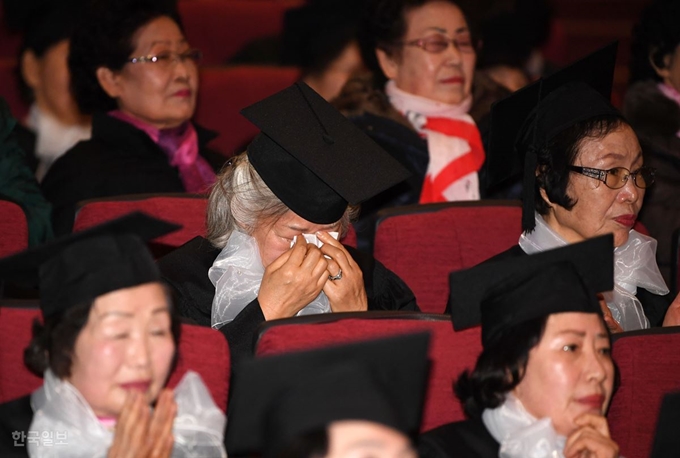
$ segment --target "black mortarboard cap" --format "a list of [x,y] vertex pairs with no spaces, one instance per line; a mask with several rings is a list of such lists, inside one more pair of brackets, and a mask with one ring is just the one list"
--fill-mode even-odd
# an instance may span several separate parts
[[286,89],[242,110],[241,113],[261,130],[247,149],[250,162],[274,194],[291,210],[308,221],[318,224],[329,224],[338,221],[344,213],[348,204],[356,205],[406,179],[410,174],[405,168],[306,84],[298,82]]
[[653,458],[672,457],[676,457],[680,448],[680,408],[680,392],[666,394],[662,401],[658,417],[651,456]]
[[482,324],[482,343],[485,348],[499,339],[508,330],[520,323],[554,313],[569,312],[602,313],[596,293],[613,290],[614,265],[613,256],[614,248],[612,235],[608,234],[579,243],[535,254],[487,262],[466,270],[450,273],[450,294],[447,308],[451,313],[454,329],[458,330]]
[[241,455],[257,453],[268,457],[275,456],[300,435],[325,429],[331,422],[345,420],[364,420],[383,424],[413,437],[419,430],[428,371],[427,355],[429,334],[421,333],[360,343],[262,358],[246,361],[234,372],[226,442],[229,455]]
[[61,237],[38,247],[32,248],[0,260],[0,278],[28,281],[39,285],[42,311],[45,318],[74,305],[89,301],[109,292],[150,282],[160,281],[160,275],[153,258],[145,245],[146,241],[176,230],[179,226],[149,216],[136,212],[86,230]]
[[523,169],[523,207],[522,230],[531,231],[534,227],[534,199],[536,152],[548,141],[567,128],[577,123],[599,115],[610,114],[621,115],[609,102],[611,94],[617,46],[615,42],[587,56],[575,63],[512,94],[492,106],[491,114],[488,162],[488,185],[492,186],[505,179],[516,175]]

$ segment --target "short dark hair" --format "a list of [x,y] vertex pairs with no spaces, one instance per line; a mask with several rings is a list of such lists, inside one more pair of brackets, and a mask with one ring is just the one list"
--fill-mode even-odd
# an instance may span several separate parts
[[24,101],[29,104],[34,102],[34,92],[28,85],[23,76],[21,61],[25,53],[32,52],[37,59],[42,59],[46,53],[62,42],[69,41],[71,36],[74,31],[80,15],[80,4],[69,2],[61,2],[57,5],[46,5],[44,10],[33,13],[27,18],[18,60],[20,63],[16,70],[20,93]]
[[623,126],[628,124],[622,115],[607,114],[595,117],[576,123],[558,134],[537,151],[537,172],[535,184],[535,209],[539,214],[544,215],[548,213],[550,207],[540,194],[540,189],[544,189],[551,202],[569,210],[575,205],[576,201],[566,194],[570,176],[569,166],[573,165],[579,153],[584,139],[600,139]]
[[[57,378],[64,379],[70,377],[71,373],[73,351],[78,336],[87,323],[94,300],[72,306],[47,318],[43,324],[37,319],[33,321],[32,333],[33,337],[28,346],[24,351],[24,362],[28,369],[36,375],[42,377],[46,369],[50,369]],[[179,354],[178,350],[181,331],[181,321],[177,310],[173,303],[168,288],[163,284],[163,289],[170,308],[171,330],[176,349],[172,364],[171,371],[175,367]]]
[[458,378],[454,386],[454,391],[462,403],[466,414],[472,418],[479,418],[484,409],[499,407],[504,401],[507,393],[515,388],[520,382],[526,369],[530,350],[538,344],[542,338],[549,314],[519,324],[515,326],[496,342],[483,350],[478,359],[474,368],[470,373],[467,369]]
[[324,458],[328,453],[328,447],[329,443],[328,434],[326,428],[305,433],[295,438],[281,451],[277,454],[277,458]]
[[179,16],[173,2],[166,0],[94,0],[84,15],[81,22],[72,35],[68,63],[71,76],[71,87],[81,112],[88,114],[98,111],[107,111],[117,108],[116,101],[107,95],[99,84],[96,73],[97,69],[103,67],[116,71],[121,70],[134,49],[133,37],[138,30],[155,19],[166,16],[172,19],[183,30]]
[[447,1],[461,9],[471,30],[474,31],[471,12],[472,4],[465,0],[371,0],[365,11],[364,16],[359,27],[358,37],[362,58],[368,69],[374,74],[374,87],[382,87],[387,80],[381,69],[375,54],[376,49],[382,50],[392,57],[397,51],[396,43],[403,39],[407,31],[406,14],[409,10],[423,6],[428,3],[435,1]]
[[661,79],[652,66],[650,60],[659,68],[665,67],[664,58],[673,53],[680,43],[680,4],[675,0],[656,0],[645,8],[638,23],[633,27],[633,39],[631,45],[630,78],[628,83],[649,79],[660,81]]

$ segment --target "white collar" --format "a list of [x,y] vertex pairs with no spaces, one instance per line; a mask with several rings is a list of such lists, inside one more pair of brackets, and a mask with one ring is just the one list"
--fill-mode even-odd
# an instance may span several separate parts
[[[656,295],[666,295],[669,291],[658,268],[655,257],[657,242],[654,238],[641,234],[634,230],[630,230],[627,242],[623,245],[614,249],[614,273],[615,287],[613,291],[604,294],[608,306],[612,313],[613,318],[621,325],[624,331],[649,328],[649,322],[639,301],[636,296],[638,287],[643,288]],[[520,236],[519,245],[527,255],[560,247],[568,244],[545,221],[537,212],[535,216],[536,225],[534,230],[529,233],[525,232]]]
[[552,426],[550,418],[537,419],[527,412],[521,403],[512,393],[508,393],[503,404],[495,409],[484,409],[482,416],[482,420],[489,433],[500,443],[499,458],[564,458],[563,451],[566,440],[564,436],[558,435]]
[[[215,287],[215,294],[212,305],[211,318],[211,326],[217,329],[234,320],[239,313],[251,302],[257,297],[264,273],[264,269],[256,242],[254,238],[236,229],[230,236],[227,244],[216,258],[208,272],[209,278]],[[297,315],[319,314],[331,312],[330,303],[323,290],[317,297],[300,311]]]
[[[63,456],[67,453],[69,457],[79,458],[105,457],[113,440],[113,432],[108,429],[99,421],[89,405],[76,388],[67,381],[58,379],[49,369],[45,372],[43,386],[31,394],[31,404],[35,414],[28,431],[48,431],[54,433],[66,433],[66,446],[45,446],[40,443],[28,442],[28,456],[40,458]],[[172,457],[212,456],[226,457],[223,445],[223,437],[226,420],[224,413],[215,405],[209,392],[198,374],[189,370],[174,390],[174,395],[177,406],[177,413],[173,426],[174,443]]]

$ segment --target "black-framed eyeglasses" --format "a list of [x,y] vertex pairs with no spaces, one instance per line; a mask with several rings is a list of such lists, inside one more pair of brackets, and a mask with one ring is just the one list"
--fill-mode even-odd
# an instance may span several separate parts
[[572,171],[603,182],[608,187],[612,189],[618,189],[623,188],[631,176],[634,183],[638,188],[645,189],[651,187],[654,182],[656,169],[644,166],[633,172],[623,167],[616,167],[611,169],[605,170],[593,168],[576,166],[571,166],[568,168]]
[[437,54],[445,51],[452,45],[462,53],[471,53],[475,52],[473,42],[469,37],[463,38],[451,38],[441,35],[435,35],[430,37],[417,39],[411,41],[397,43],[403,46],[415,46],[421,48],[427,52]]
[[169,51],[160,53],[156,55],[141,56],[128,59],[127,62],[132,64],[141,63],[151,63],[159,67],[167,67],[180,61],[184,63],[188,61],[195,64],[199,63],[202,57],[202,52],[197,49],[190,49],[181,53]]

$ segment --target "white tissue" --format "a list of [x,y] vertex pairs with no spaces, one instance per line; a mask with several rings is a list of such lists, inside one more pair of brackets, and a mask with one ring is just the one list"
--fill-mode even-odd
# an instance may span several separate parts
[[[323,242],[317,238],[316,234],[302,234],[308,244],[312,244],[320,248],[323,246]],[[328,232],[334,239],[338,240],[339,232]],[[297,236],[295,236],[292,241],[290,247],[294,246],[297,240]]]

